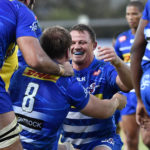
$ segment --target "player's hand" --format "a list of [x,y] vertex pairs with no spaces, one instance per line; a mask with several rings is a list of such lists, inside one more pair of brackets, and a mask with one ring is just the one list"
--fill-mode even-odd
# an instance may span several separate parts
[[141,127],[148,128],[148,126],[150,130],[150,118],[147,113],[144,105],[142,101],[143,100],[138,100],[136,111],[136,118],[137,124],[141,126]]
[[123,110],[121,109],[125,108],[127,102],[126,98],[127,100],[126,96],[123,95],[119,93],[117,93],[112,97],[115,98],[118,102],[119,104],[117,109],[119,110]]
[[65,62],[61,65],[59,65],[60,69],[60,75],[63,76],[73,76],[74,74],[74,72],[71,64],[69,63],[71,62]]
[[104,60],[105,62],[109,62],[116,67],[118,67],[121,62],[121,60],[117,55],[113,47],[105,47],[101,48],[103,47],[98,47],[98,50],[96,52],[96,58],[100,60]]

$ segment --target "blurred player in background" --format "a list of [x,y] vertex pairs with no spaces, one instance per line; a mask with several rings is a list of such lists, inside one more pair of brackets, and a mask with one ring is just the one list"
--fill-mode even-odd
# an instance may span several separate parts
[[[131,47],[134,41],[135,34],[138,27],[139,22],[142,15],[142,10],[143,12],[144,7],[143,3],[139,1],[130,1],[126,7],[126,19],[130,28],[130,29],[122,33],[118,36],[114,47],[117,54],[122,60],[130,66],[130,55]],[[125,146],[125,150],[138,150],[139,136],[139,126],[136,122],[136,115],[135,117],[136,112],[137,100],[136,95],[134,90],[133,90],[128,93],[123,93],[127,98],[127,104],[125,108],[121,111],[121,118],[120,125],[124,133],[125,137],[124,136],[125,142],[124,140]]]

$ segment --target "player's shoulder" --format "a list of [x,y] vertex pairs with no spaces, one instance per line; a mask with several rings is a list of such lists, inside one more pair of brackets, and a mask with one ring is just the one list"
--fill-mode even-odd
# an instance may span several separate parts
[[67,88],[72,84],[78,81],[76,79],[74,76],[66,77],[62,77],[62,76],[57,80],[56,84],[57,82],[57,86],[61,87],[62,86],[66,88]]
[[22,3],[17,0],[0,0],[0,4],[4,7],[5,7],[9,8],[10,6],[10,8],[15,10],[16,9],[17,10],[23,7],[26,8],[26,6]]

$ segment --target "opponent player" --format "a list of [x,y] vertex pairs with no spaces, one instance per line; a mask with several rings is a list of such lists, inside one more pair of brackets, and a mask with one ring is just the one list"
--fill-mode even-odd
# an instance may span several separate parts
[[[88,91],[79,84],[75,77],[64,77],[51,75],[38,72],[29,67],[20,67],[14,75],[9,88],[14,110],[18,118],[18,122],[22,125],[23,130],[21,133],[21,139],[24,149],[31,150],[39,150],[37,149],[46,150],[44,149],[53,150],[57,150],[58,141],[60,133],[59,131],[64,120],[71,106],[73,106],[86,115],[101,118],[108,118],[114,113],[117,108],[121,108],[125,106],[125,97],[122,99],[121,95],[117,94],[110,100],[102,101],[92,95],[89,95]],[[58,26],[54,26],[49,28],[44,31],[40,41],[43,48],[48,55],[57,63],[62,64],[69,59],[69,53],[71,42],[71,37],[68,31],[63,28]]]
[[[0,0],[0,56],[0,69],[1,69],[5,61],[10,54],[14,52],[14,45],[17,43],[19,47],[22,52],[25,59],[28,65],[37,70],[42,72],[65,75],[72,75],[73,71],[71,70],[71,66],[66,65],[67,72],[65,72],[63,67],[59,66],[50,59],[45,53],[40,46],[39,42],[37,38],[36,32],[38,28],[36,19],[35,18],[33,13],[23,4],[16,0]],[[9,150],[17,149],[18,150],[22,149],[20,144],[19,141],[19,137],[20,127],[17,123],[12,107],[11,100],[5,88],[5,84],[3,80],[0,75],[0,148],[5,148]],[[27,0],[28,3],[30,3],[30,0]]]
[[[92,94],[102,99],[111,98],[113,94],[120,90],[127,91],[132,89],[132,84],[130,74],[130,70],[128,66],[116,55],[114,49],[106,47],[103,48],[99,47],[98,54],[97,58],[102,59],[105,61],[110,61],[113,65],[107,62],[100,61],[95,59],[93,52],[97,45],[96,36],[93,30],[89,26],[81,24],[79,24],[72,27],[70,33],[72,38],[71,53],[72,63],[77,80]],[[63,142],[67,141],[72,143],[75,148],[82,150],[121,150],[122,144],[120,137],[116,133],[116,128],[114,119],[114,115],[107,119],[98,119],[90,117],[85,116],[76,109],[72,108],[64,122],[63,128],[62,137],[61,141]]]
[[[138,100],[136,116],[138,124],[142,127],[145,127],[143,128],[142,129],[142,136],[144,144],[146,144],[150,149],[150,134],[149,130],[150,124],[150,98],[149,94],[150,86],[150,78],[149,74],[150,70],[150,49],[149,45],[150,29],[150,0],[148,0],[145,6],[145,8],[143,12],[143,15],[141,19],[135,36],[135,40],[132,47],[131,54],[131,68],[132,78],[134,86]],[[146,111],[145,109],[146,107]]]
[[[139,22],[142,15],[142,10],[143,12],[144,7],[143,3],[139,1],[130,1],[126,7],[126,19],[130,28],[130,29],[122,33],[118,36],[114,47],[117,54],[122,60],[130,66],[130,55],[131,47],[134,41],[134,38]],[[138,150],[139,136],[139,126],[136,122],[136,115],[135,117],[136,112],[137,100],[136,95],[134,90],[133,90],[128,93],[123,93],[127,98],[127,104],[125,108],[121,111],[121,118],[120,125],[124,133],[125,137],[124,136],[125,142],[125,149],[128,150]]]

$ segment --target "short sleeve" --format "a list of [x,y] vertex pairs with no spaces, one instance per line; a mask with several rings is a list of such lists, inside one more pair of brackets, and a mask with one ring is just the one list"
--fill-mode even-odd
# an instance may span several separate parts
[[146,20],[150,20],[150,0],[148,0],[146,4],[143,12],[142,19]]
[[21,9],[18,9],[17,16],[18,14],[17,21],[16,36],[16,38],[24,36],[32,36],[36,38],[37,38],[36,31],[38,28],[38,23],[35,16],[32,11],[31,11],[26,7],[25,6],[23,7],[23,6],[19,8]]

